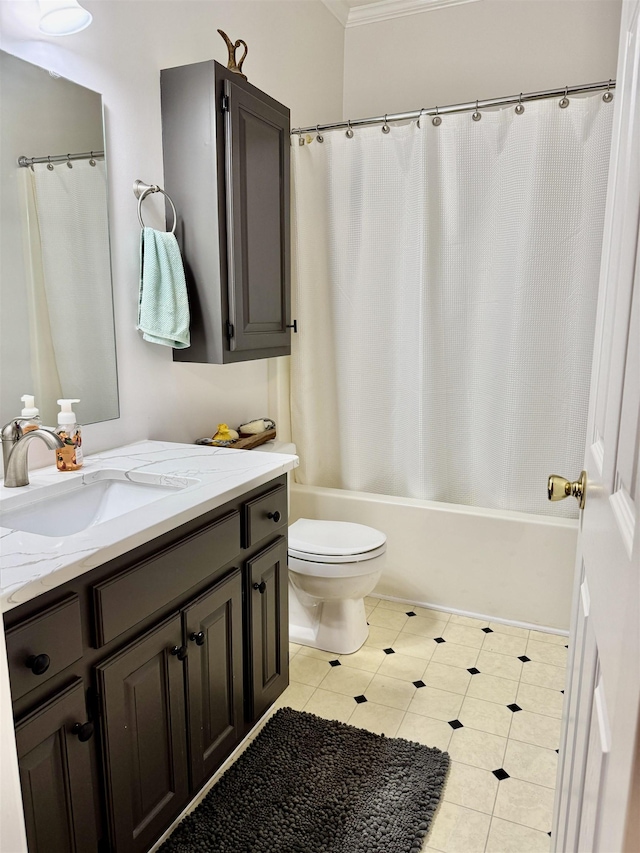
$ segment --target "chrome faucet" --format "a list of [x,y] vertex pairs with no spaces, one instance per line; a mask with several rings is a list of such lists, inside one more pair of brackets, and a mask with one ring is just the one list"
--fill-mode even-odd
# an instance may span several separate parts
[[26,432],[22,430],[20,418],[7,424],[2,430],[2,445],[4,465],[4,486],[9,488],[25,486],[29,484],[28,467],[28,451],[31,441],[36,438],[41,439],[52,450],[62,448],[65,444],[56,433],[44,427],[33,428]]

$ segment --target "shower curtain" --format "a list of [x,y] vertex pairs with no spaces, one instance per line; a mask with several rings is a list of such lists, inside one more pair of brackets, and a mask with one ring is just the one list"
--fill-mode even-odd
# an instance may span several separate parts
[[52,413],[44,410],[45,401],[61,397],[82,399],[77,411],[79,419],[83,410],[91,413],[91,422],[111,419],[118,407],[116,369],[114,354],[114,333],[105,164],[98,160],[92,167],[88,160],[76,160],[70,170],[64,162],[49,170],[46,164],[34,164],[33,169],[22,169],[25,183],[25,223],[27,235],[27,285],[34,392],[43,407],[43,420],[51,423]]
[[549,507],[546,497],[547,474],[578,475],[583,456],[613,107],[597,95],[572,98],[568,108],[560,110],[557,99],[528,103],[520,116],[511,108],[484,112],[479,122],[466,113],[445,116],[436,128],[429,117],[382,132],[379,126],[354,130],[353,139],[341,131],[326,132],[323,140],[301,145],[293,138],[294,214],[294,312],[300,333],[292,337],[292,432],[302,460],[295,479],[307,484],[483,507],[576,517],[574,501]]

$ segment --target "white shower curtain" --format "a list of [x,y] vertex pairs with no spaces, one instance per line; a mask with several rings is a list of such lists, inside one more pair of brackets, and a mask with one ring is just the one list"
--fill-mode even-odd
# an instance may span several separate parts
[[98,160],[92,167],[88,160],[76,160],[70,170],[64,162],[49,170],[46,164],[34,164],[33,169],[25,169],[27,186],[26,219],[30,254],[28,287],[34,388],[38,400],[59,396],[82,399],[76,410],[80,420],[83,410],[91,413],[92,422],[113,418],[118,409],[107,204],[106,176],[104,162]]
[[[568,109],[559,109],[557,99],[528,103],[520,116],[512,108],[483,113],[478,123],[469,114],[445,115],[439,128],[428,118],[382,132],[380,127],[357,129],[350,140],[343,131],[325,132],[323,141],[300,146],[294,137],[294,310],[300,333],[292,338],[292,432],[302,458],[297,481],[308,484],[492,508],[547,514],[546,483],[548,473],[579,474],[583,455],[609,151],[612,107],[594,95],[572,99]],[[553,515],[576,516],[574,505],[554,505]]]

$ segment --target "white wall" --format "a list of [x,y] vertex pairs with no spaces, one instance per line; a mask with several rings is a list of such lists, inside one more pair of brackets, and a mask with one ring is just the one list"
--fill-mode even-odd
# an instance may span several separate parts
[[[363,117],[456,103],[615,78],[621,5],[620,0],[481,0],[476,2],[435,9],[414,15],[346,29],[345,61],[344,117]],[[319,115],[313,122],[322,122],[324,117]]]
[[[91,26],[81,33],[63,38],[44,37],[37,29],[38,7],[36,0],[4,0],[0,4],[0,48],[49,69],[103,94],[106,118],[112,252],[121,413],[119,420],[84,427],[84,443],[88,453],[146,437],[187,442],[214,432],[219,421],[235,424],[268,414],[268,366],[266,360],[235,365],[173,364],[170,349],[143,342],[135,329],[137,305],[139,228],[132,185],[136,178],[163,185],[159,69],[213,58],[226,64],[228,51],[216,28],[224,29],[232,39],[245,38],[250,48],[244,67],[250,81],[290,107],[293,125],[309,123],[318,115],[340,118],[342,109],[343,53],[344,29],[320,1],[288,2],[280,0],[91,0],[82,1],[95,17]],[[50,455],[33,446],[31,465],[48,464]],[[162,227],[160,217],[153,221],[155,199],[148,205],[149,224]]]

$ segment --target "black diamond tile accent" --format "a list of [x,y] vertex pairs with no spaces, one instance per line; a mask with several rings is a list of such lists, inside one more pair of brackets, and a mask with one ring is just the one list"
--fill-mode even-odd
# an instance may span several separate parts
[[548,831],[547,834],[550,838],[552,834],[551,831]]
[[492,771],[494,776],[501,781],[510,778],[510,776],[503,768],[499,768],[499,769]]
[[558,755],[559,753],[559,749],[555,749],[555,751]]
[[565,648],[567,649],[570,647],[567,645],[565,645]]
[[395,651],[391,648],[386,648],[382,651],[384,651],[386,655],[395,654]]
[[418,681],[414,681],[413,683],[416,688],[421,688],[426,687],[425,683],[423,681],[419,680]]
[[525,662],[530,662],[530,660],[532,660],[525,655],[521,655],[523,656],[518,656],[518,659],[524,663]]
[[563,695],[565,692],[564,689],[560,691]]
[[463,725],[459,720],[456,719],[448,722],[449,725],[455,730],[463,727]]
[[477,668],[473,667],[467,670],[470,674],[474,675],[476,674],[480,674],[480,672]]
[[489,628],[490,627],[486,627],[481,629],[484,633],[493,633],[493,629]]
[[442,643],[446,642],[444,638],[440,637],[434,638],[434,640],[437,643]]
[[523,709],[518,705],[514,703],[506,706],[507,708],[513,712],[521,711]]
[[359,704],[364,703],[368,701],[364,695],[354,696],[355,701]]
[[341,666],[341,662],[338,660],[332,660],[330,661],[329,662],[330,666],[334,667]]
[[417,615],[415,612],[411,611],[407,612],[406,611],[406,615],[410,617],[413,617]]

